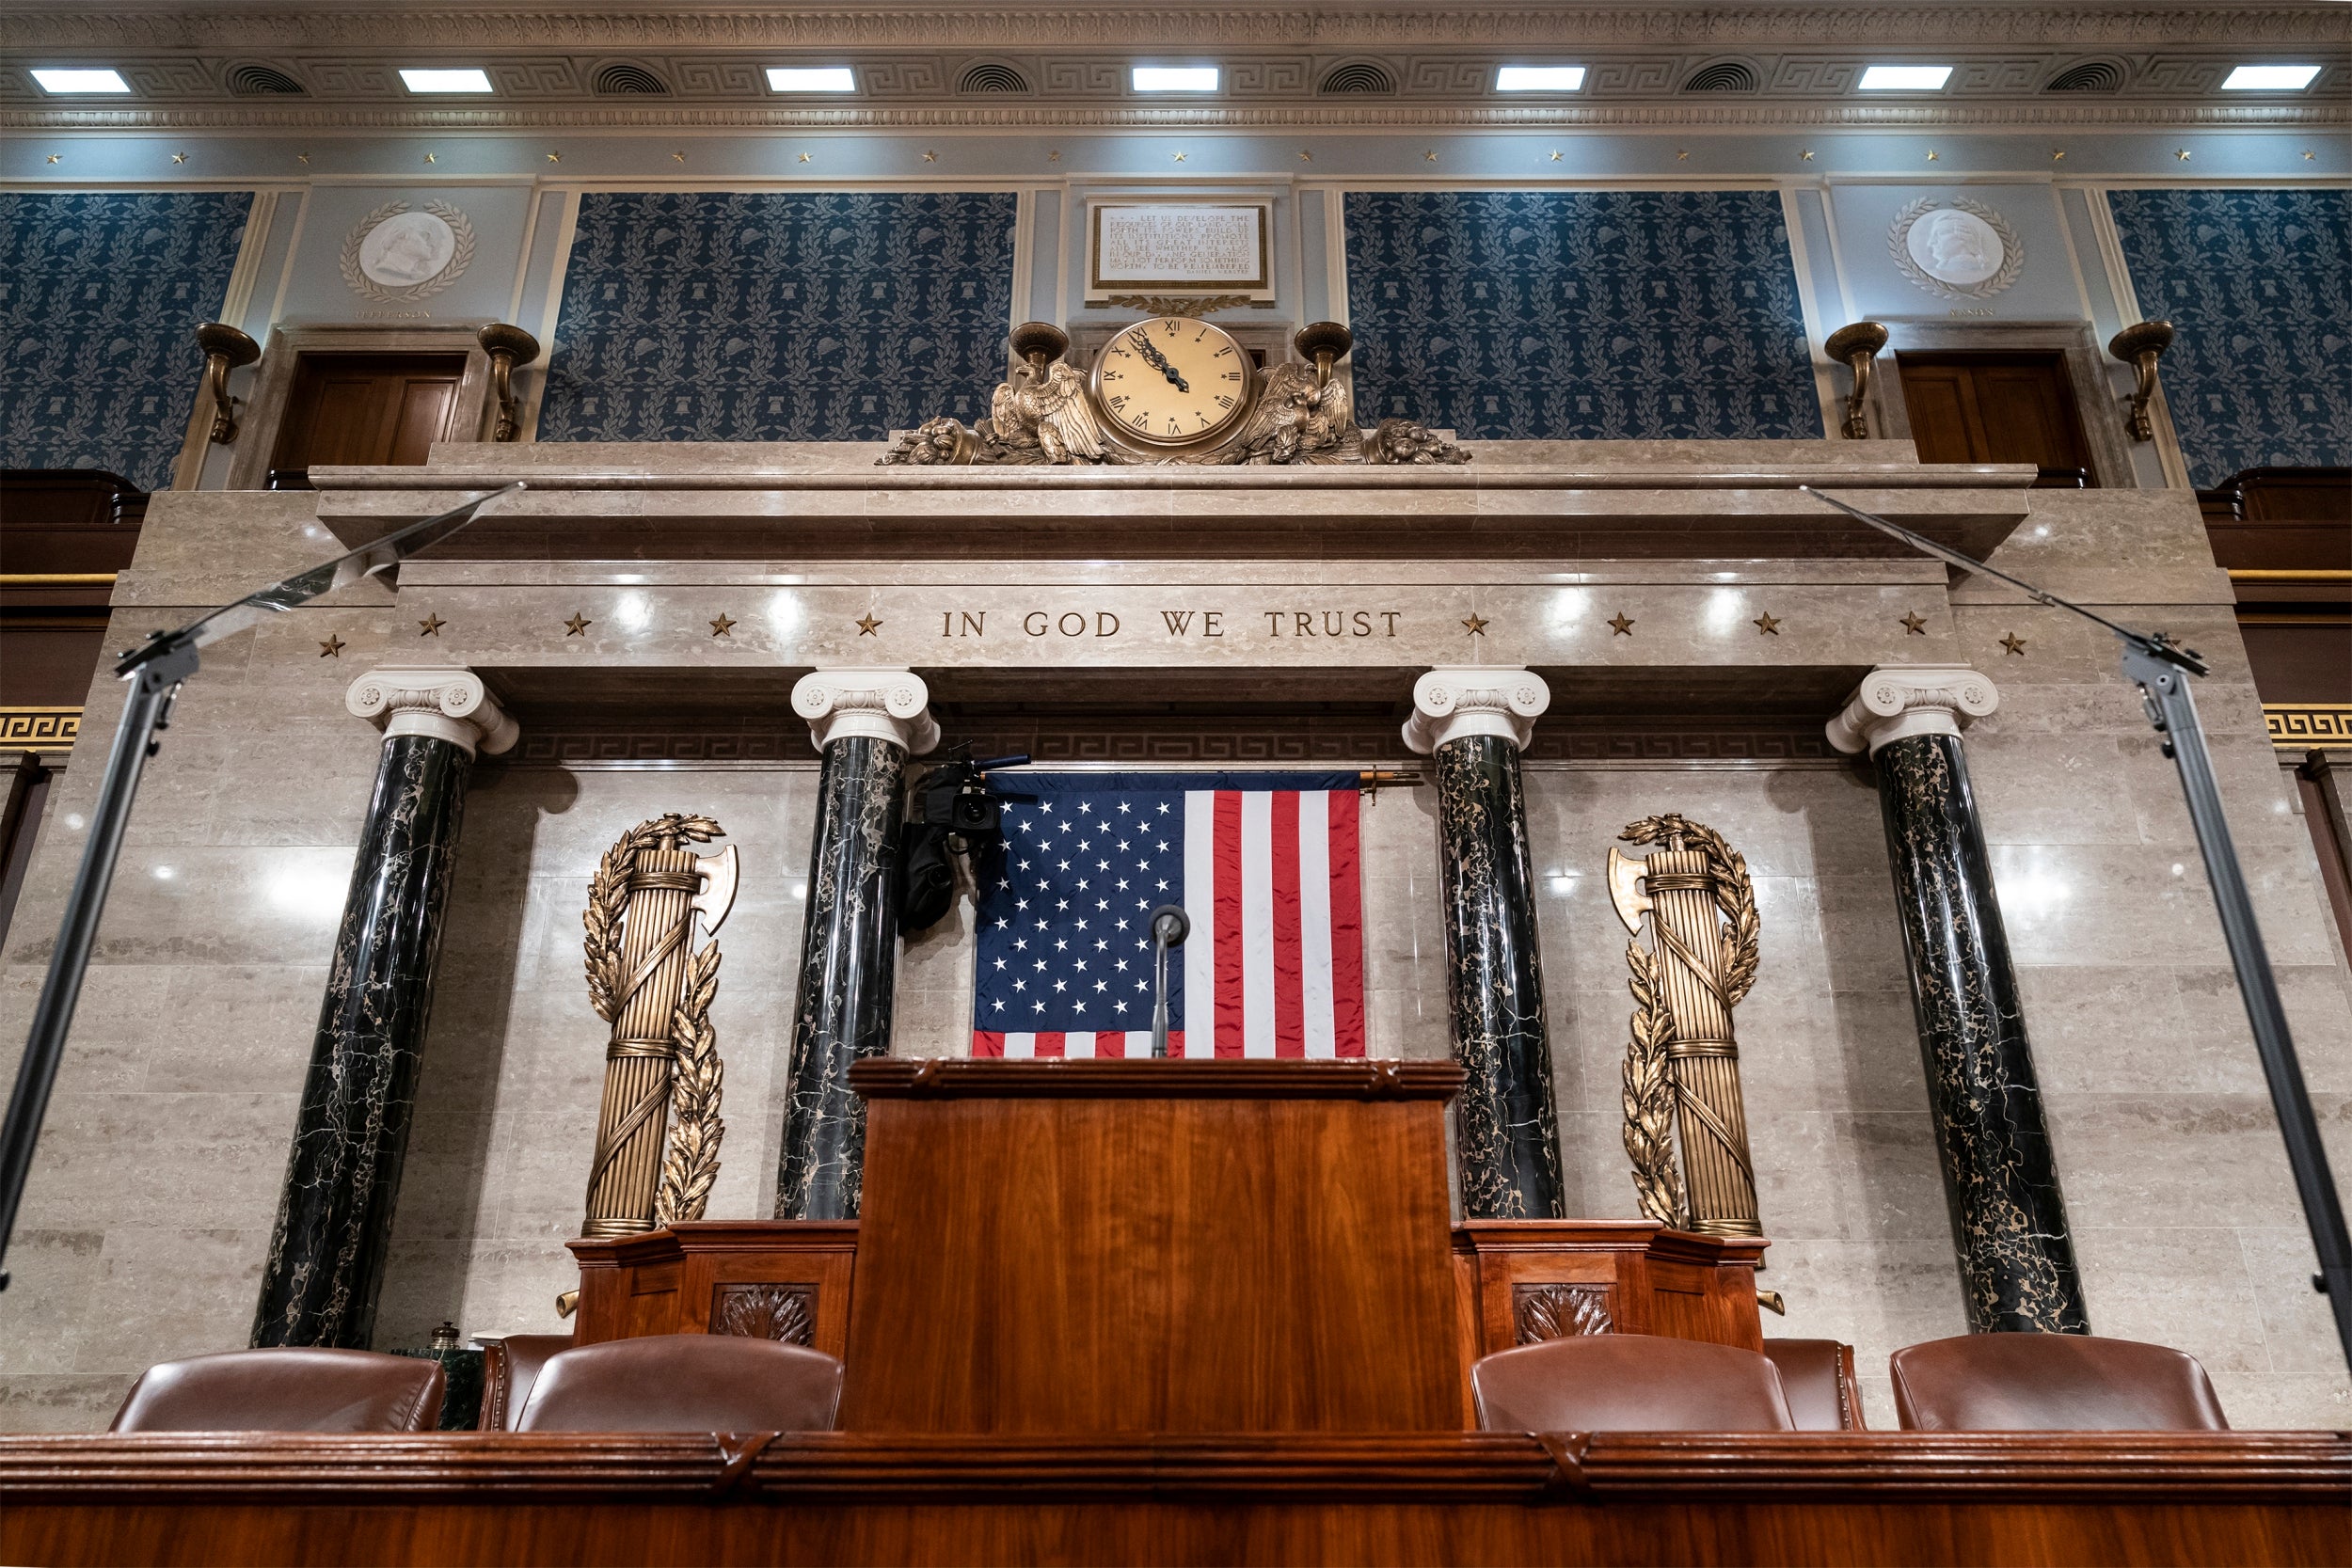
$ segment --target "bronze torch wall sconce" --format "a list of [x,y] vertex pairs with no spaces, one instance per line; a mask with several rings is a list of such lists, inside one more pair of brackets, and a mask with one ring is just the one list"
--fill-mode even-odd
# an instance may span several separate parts
[[2174,341],[2175,331],[2169,321],[2144,321],[2121,330],[2110,341],[2107,351],[2116,358],[2136,367],[2137,379],[2130,404],[2128,427],[2135,441],[2153,441],[2154,434],[2149,404],[2157,386],[2157,361]]
[[476,339],[489,357],[491,370],[491,395],[499,413],[492,438],[496,442],[513,442],[519,433],[516,401],[512,390],[511,376],[516,368],[532,363],[541,353],[536,338],[517,326],[494,323],[480,329]]
[[215,412],[208,440],[215,444],[232,444],[239,429],[235,418],[235,402],[227,390],[230,371],[256,362],[262,352],[250,336],[227,324],[214,323],[198,326],[195,336],[206,360],[206,382]]
[[1299,328],[1294,337],[1294,346],[1302,358],[1311,361],[1316,367],[1318,390],[1329,385],[1335,362],[1348,354],[1352,347],[1352,333],[1346,325],[1333,322],[1316,322]]
[[1844,326],[1828,337],[1823,347],[1828,356],[1851,367],[1853,384],[1847,400],[1847,411],[1841,433],[1849,439],[1868,439],[1869,431],[1865,411],[1877,355],[1885,348],[1890,336],[1887,327],[1876,322],[1865,321]]

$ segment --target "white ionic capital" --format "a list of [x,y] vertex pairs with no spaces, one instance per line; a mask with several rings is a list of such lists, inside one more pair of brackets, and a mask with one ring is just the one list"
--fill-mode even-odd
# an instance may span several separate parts
[[509,750],[519,736],[518,724],[501,706],[477,673],[460,667],[382,667],[357,679],[346,692],[347,710],[374,723],[387,736],[427,736],[463,747],[470,759],[478,751],[497,754]]
[[810,723],[812,741],[820,752],[834,740],[862,736],[890,741],[914,755],[929,752],[939,742],[940,730],[928,711],[928,688],[921,678],[906,669],[855,668],[817,671],[800,679],[790,697],[793,710]]
[[1402,728],[1406,744],[1417,753],[1427,754],[1448,741],[1470,736],[1496,736],[1511,742],[1515,750],[1524,750],[1532,736],[1534,720],[1548,709],[1550,695],[1546,681],[1526,669],[1465,667],[1430,669],[1417,680],[1414,689],[1414,711]]
[[1837,750],[1851,753],[1867,749],[1872,754],[1890,741],[1924,735],[1959,735],[1965,721],[1994,713],[1998,705],[1998,691],[1988,678],[1968,666],[1883,666],[1867,676],[1844,707],[1826,726],[1827,737]]

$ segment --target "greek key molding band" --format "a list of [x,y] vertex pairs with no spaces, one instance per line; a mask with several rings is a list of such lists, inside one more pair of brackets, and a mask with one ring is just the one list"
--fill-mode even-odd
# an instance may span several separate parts
[[1968,777],[1961,732],[1965,721],[1995,712],[1999,695],[1991,682],[1966,666],[1921,666],[1874,670],[1827,728],[1830,740],[1845,752],[1868,752],[1875,768],[1939,1153],[1972,1331],[2090,1332],[2084,1296],[1981,826]]
[[854,1060],[888,1053],[891,1032],[906,760],[937,745],[940,732],[928,708],[928,687],[905,669],[857,668],[815,672],[797,682],[790,701],[821,754],[818,814],[808,870],[805,924],[774,1214],[787,1219],[848,1219],[858,1213],[865,1127],[864,1102],[849,1089],[848,1069]]
[[346,706],[385,732],[373,794],[362,827],[312,1048],[252,1333],[252,1344],[369,1348],[405,1150],[469,771],[478,751],[502,752],[514,746],[519,731],[476,673],[461,668],[384,667],[357,679],[346,693]]
[[1519,753],[1551,696],[1542,678],[1524,669],[1439,668],[1420,676],[1403,736],[1409,748],[1433,759],[1439,803],[1440,863],[1454,1053],[1470,1076],[1454,1103],[1457,1153],[1466,1218],[1562,1218],[1565,1199]]

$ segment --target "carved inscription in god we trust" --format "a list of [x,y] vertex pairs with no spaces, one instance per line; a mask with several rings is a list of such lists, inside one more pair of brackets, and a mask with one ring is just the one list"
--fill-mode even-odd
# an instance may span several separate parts
[[[996,610],[996,631],[990,630],[990,610],[943,610],[940,638],[978,640],[1017,635],[1025,640],[1097,640],[1158,634],[1175,640],[1224,639],[1229,633],[1229,611],[1187,608],[1157,610],[1158,627],[1144,619],[1132,633],[1117,612],[1102,610],[1031,610],[1012,614]],[[1404,611],[1390,610],[1262,610],[1267,637],[1280,641],[1396,639]],[[1250,626],[1246,619],[1231,630]]]

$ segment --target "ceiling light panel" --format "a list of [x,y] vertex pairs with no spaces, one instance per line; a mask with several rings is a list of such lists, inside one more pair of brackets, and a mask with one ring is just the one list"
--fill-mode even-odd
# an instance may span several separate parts
[[1495,85],[1497,91],[1572,92],[1581,90],[1587,71],[1582,66],[1524,66],[1508,65],[1499,68]]
[[1131,82],[1134,90],[1139,92],[1216,92],[1220,84],[1220,70],[1214,66],[1191,67],[1136,66],[1132,68]]
[[2221,85],[2225,90],[2301,90],[2309,87],[2322,69],[2316,65],[2287,64],[2283,65],[2242,65],[2235,68]]
[[30,73],[44,91],[53,94],[125,94],[132,90],[119,71],[112,69],[57,68],[35,68]]
[[408,92],[421,94],[486,94],[494,91],[485,71],[476,68],[445,69],[441,68],[416,69],[403,68],[399,73]]
[[855,93],[856,84],[853,69],[844,66],[806,68],[767,68],[766,76],[771,90],[782,93]]
[[1858,86],[1861,90],[1871,91],[1895,90],[1918,91],[1935,91],[1943,89],[1954,68],[1947,65],[1873,65],[1866,68]]

